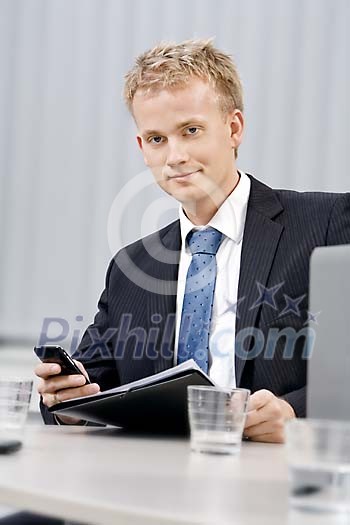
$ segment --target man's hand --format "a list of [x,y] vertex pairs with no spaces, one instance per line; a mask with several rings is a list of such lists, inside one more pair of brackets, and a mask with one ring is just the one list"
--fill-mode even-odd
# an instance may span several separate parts
[[285,438],[284,433],[284,422],[289,419],[297,417],[291,405],[284,400],[277,397],[271,392],[267,390],[260,390],[251,395],[249,403],[244,432],[244,436],[254,441],[277,443],[283,443]]
[[[73,375],[60,375],[61,369],[60,364],[44,363],[40,363],[35,369],[35,373],[40,379],[38,386],[38,393],[42,396],[43,402],[48,408],[60,402],[79,397],[87,396],[99,392],[99,385],[95,383],[85,385],[85,377],[89,377],[83,365],[79,361],[74,361],[84,375],[77,374]],[[81,422],[79,419],[66,416],[59,416],[59,419],[66,424],[77,424]]]

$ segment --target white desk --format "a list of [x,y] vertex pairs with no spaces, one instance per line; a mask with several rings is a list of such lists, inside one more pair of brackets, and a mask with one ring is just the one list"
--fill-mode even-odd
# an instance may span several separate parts
[[240,457],[198,455],[190,452],[189,441],[182,439],[157,439],[124,436],[115,429],[86,427],[47,427],[37,424],[26,427],[24,447],[21,451],[9,456],[0,456],[0,503],[27,510],[94,524],[123,524],[144,525],[198,523],[217,525],[225,524],[254,525],[260,524],[279,525],[316,525],[333,523],[329,517],[296,513],[288,510],[287,485],[287,469],[284,446],[278,445],[244,443]]

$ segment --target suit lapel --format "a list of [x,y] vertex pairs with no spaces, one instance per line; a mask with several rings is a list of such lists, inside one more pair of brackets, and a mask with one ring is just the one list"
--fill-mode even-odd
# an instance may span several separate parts
[[157,287],[157,293],[150,293],[147,305],[147,319],[151,322],[153,314],[160,314],[161,320],[157,326],[159,327],[159,336],[157,347],[157,356],[154,362],[154,373],[157,373],[173,366],[175,333],[176,305],[177,283],[181,243],[181,239],[179,219],[166,228],[160,231],[155,250],[151,252],[153,258],[152,263],[154,274],[158,276]]
[[243,299],[239,305],[236,323],[236,346],[235,359],[236,385],[240,384],[241,379],[246,360],[242,354],[242,344],[244,340],[244,348],[248,349],[251,342],[251,336],[244,337],[245,333],[244,329],[251,333],[249,329],[255,327],[259,318],[261,306],[251,308],[258,297],[257,282],[264,286],[267,282],[283,228],[284,227],[272,220],[284,210],[274,191],[250,176],[251,180],[251,188],[247,211],[243,240],[238,291],[238,299]]

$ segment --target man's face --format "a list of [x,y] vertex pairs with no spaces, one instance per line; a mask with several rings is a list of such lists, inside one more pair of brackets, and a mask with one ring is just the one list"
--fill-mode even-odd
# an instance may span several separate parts
[[161,90],[150,94],[145,94],[140,89],[136,92],[133,102],[133,113],[139,133],[137,140],[142,151],[146,165],[150,168],[157,182],[162,189],[183,204],[189,203],[193,206],[210,199],[220,204],[233,188],[235,177],[235,165],[234,148],[238,147],[241,141],[243,125],[242,112],[235,110],[225,116],[219,106],[217,94],[209,84],[199,79],[193,78],[185,87]]

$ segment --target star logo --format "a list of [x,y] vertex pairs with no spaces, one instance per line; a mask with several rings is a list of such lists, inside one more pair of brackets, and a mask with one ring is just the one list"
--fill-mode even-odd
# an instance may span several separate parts
[[[202,326],[202,330],[207,332],[208,334],[210,331],[210,324],[211,324],[209,320],[207,321],[203,321]],[[199,330],[199,335],[201,334],[201,330]]]
[[317,312],[318,313],[313,313],[309,311],[307,312],[308,316],[307,319],[304,324],[305,325],[311,323],[311,322],[317,325],[318,325],[318,323],[317,319],[321,313],[321,311]]
[[278,291],[284,284],[284,282],[278,284],[270,288],[265,287],[265,286],[258,282],[256,282],[257,288],[258,288],[259,296],[250,308],[250,310],[265,304],[269,306],[275,310],[277,310],[275,296]]
[[235,301],[237,302],[230,306],[229,310],[233,312],[236,316],[238,320],[240,318],[240,314],[238,308],[240,304],[244,301],[246,297],[245,296]]
[[295,299],[293,299],[289,296],[287,294],[283,294],[285,299],[286,305],[284,309],[280,313],[279,317],[281,317],[289,313],[295,314],[296,316],[300,317],[300,312],[299,305],[306,296],[306,293],[301,296]]

